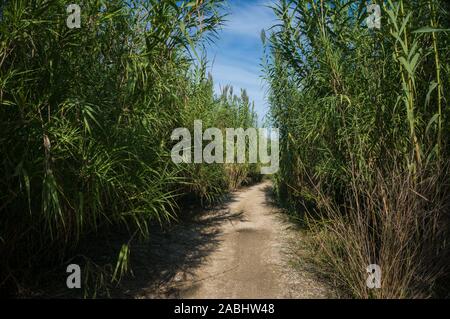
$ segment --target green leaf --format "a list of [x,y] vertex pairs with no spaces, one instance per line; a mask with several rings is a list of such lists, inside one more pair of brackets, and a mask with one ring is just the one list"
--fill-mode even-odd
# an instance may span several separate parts
[[428,123],[427,127],[426,128],[426,134],[428,134],[430,128],[433,123],[437,122],[438,118],[439,120],[439,115],[437,112],[430,120]]
[[430,84],[426,97],[425,102],[425,106],[428,106],[429,105],[430,97],[431,99],[431,94],[433,91],[437,86],[437,82],[433,81]]
[[441,32],[449,32],[450,30],[450,29],[439,29],[427,26],[418,29],[412,32],[415,33],[424,33]]

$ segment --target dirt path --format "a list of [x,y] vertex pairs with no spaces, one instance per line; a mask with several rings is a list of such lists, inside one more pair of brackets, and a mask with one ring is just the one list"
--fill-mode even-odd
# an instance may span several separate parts
[[287,232],[292,232],[288,224],[284,223],[276,214],[274,207],[268,203],[267,198],[270,187],[270,183],[264,183],[252,187],[243,192],[237,194],[235,201],[228,206],[231,213],[243,213],[243,218],[238,221],[231,221],[222,225],[221,243],[213,253],[207,257],[207,261],[196,272],[198,282],[182,294],[181,297],[192,298],[289,298],[326,297],[325,289],[310,279],[300,276],[289,264],[290,255],[286,251],[289,247]]
[[[158,235],[158,246],[150,248],[158,251],[149,261],[151,265],[146,269],[161,269],[145,289],[141,289],[134,297],[141,298],[163,297],[190,298],[325,298],[330,296],[330,290],[317,280],[312,274],[291,265],[294,240],[298,241],[300,237],[270,203],[271,184],[266,182],[232,194],[232,199],[223,208],[201,214],[197,219],[179,226],[167,233]],[[167,270],[169,264],[172,268]]]

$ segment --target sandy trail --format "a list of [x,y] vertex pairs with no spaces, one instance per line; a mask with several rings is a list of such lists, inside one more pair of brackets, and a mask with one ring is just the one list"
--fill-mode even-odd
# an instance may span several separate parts
[[[253,299],[262,298],[326,298],[331,296],[328,288],[307,271],[291,265],[293,249],[298,246],[298,241],[302,239],[298,234],[269,201],[271,185],[268,181],[232,194],[232,199],[225,207],[202,214],[195,220],[180,226],[170,232],[177,235],[161,235],[157,240],[159,246],[151,248],[158,251],[147,270],[157,268],[161,260],[165,261],[155,279],[151,280],[145,289],[141,289],[134,297],[139,298],[245,298]],[[167,270],[168,263],[172,266],[172,270]]]

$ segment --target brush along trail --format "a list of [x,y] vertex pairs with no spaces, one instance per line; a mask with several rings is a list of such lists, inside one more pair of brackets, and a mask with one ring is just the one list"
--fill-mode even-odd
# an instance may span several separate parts
[[195,218],[188,222],[181,223],[168,233],[156,235],[158,244],[152,247],[154,254],[146,271],[162,269],[146,288],[141,287],[138,292],[134,294],[133,298],[293,298],[330,298],[330,289],[303,267],[293,266],[294,253],[300,246],[301,236],[270,202],[271,183],[265,182],[234,193],[223,207],[195,214]]

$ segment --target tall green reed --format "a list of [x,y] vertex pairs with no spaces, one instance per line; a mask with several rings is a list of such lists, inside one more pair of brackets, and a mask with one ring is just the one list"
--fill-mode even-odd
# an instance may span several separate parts
[[[227,189],[228,176],[223,167],[208,168],[201,164],[196,167],[177,167],[170,161],[170,135],[173,128],[190,126],[194,115],[214,126],[230,126],[235,124],[235,116],[245,116],[237,106],[244,102],[239,98],[223,101],[213,95],[212,81],[207,79],[199,55],[204,41],[213,41],[223,22],[220,0],[188,1],[166,1],[148,0],[78,1],[81,8],[81,28],[70,29],[66,25],[66,2],[60,0],[0,1],[3,14],[0,21],[0,173],[0,255],[0,288],[8,292],[17,292],[28,278],[36,278],[36,272],[69,260],[78,248],[80,240],[89,235],[119,228],[128,229],[132,238],[147,237],[152,223],[164,223],[176,219],[181,195],[188,193],[211,201]],[[112,277],[114,281],[128,270],[128,242],[122,248]],[[245,120],[248,125],[252,119],[249,112]]]
[[[302,218],[314,229],[316,248],[321,251],[325,266],[334,265],[335,277],[353,295],[363,297],[385,297],[430,296],[437,292],[432,283],[447,272],[445,247],[448,236],[448,223],[446,219],[448,191],[448,122],[448,92],[442,89],[449,78],[448,5],[438,1],[379,1],[382,16],[380,29],[369,29],[366,24],[366,3],[362,1],[280,1],[272,7],[279,20],[267,42],[265,69],[269,88],[272,120],[280,129],[280,170],[275,185],[280,202],[298,212],[303,212]],[[379,291],[368,291],[364,281],[364,270],[368,263],[383,263],[384,269],[399,269],[399,277],[386,279],[390,284]],[[418,249],[408,246],[413,236]],[[394,256],[399,250],[398,245],[403,245],[402,256]],[[407,264],[398,263],[398,259],[409,260]],[[427,249],[435,251],[434,255],[425,254]],[[399,186],[408,187],[400,193]],[[411,225],[400,220],[414,221]],[[427,246],[432,241],[433,248]]]

